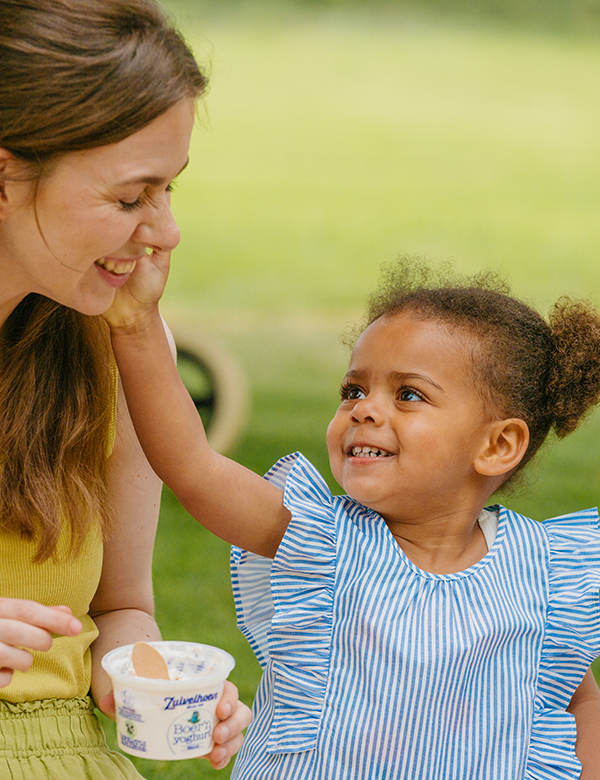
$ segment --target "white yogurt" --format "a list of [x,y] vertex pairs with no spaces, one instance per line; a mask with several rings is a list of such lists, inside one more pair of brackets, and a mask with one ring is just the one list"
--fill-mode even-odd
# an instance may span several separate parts
[[170,680],[145,678],[136,675],[131,662],[132,644],[110,651],[102,660],[102,665],[113,681],[117,722],[118,744],[125,752],[142,757],[161,760],[177,760],[201,756],[210,752],[213,746],[212,733],[217,721],[215,710],[222,695],[224,683],[235,664],[233,657],[223,650],[212,646],[186,642],[149,642],[163,656],[169,671]]

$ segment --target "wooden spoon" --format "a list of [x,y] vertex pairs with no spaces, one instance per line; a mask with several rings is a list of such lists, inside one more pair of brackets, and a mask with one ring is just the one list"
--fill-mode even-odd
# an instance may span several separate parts
[[167,665],[160,653],[153,647],[147,643],[143,642],[137,642],[132,649],[132,665],[137,676],[148,678],[161,679],[170,679]]

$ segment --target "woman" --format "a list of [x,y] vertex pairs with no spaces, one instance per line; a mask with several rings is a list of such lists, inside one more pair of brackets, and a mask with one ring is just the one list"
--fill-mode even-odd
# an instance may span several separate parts
[[[99,665],[103,654],[117,645],[160,637],[152,615],[151,560],[161,487],[138,445],[117,380],[106,329],[101,317],[141,256],[148,252],[171,252],[180,238],[169,208],[170,183],[186,164],[196,100],[207,84],[185,43],[151,0],[0,0],[0,446],[0,777],[121,778],[139,776],[126,757],[108,752],[88,694],[89,688],[99,709],[114,714],[110,682]],[[238,702],[235,687],[229,686],[221,703],[211,762],[223,767],[241,743],[241,731],[249,722],[248,708]]]

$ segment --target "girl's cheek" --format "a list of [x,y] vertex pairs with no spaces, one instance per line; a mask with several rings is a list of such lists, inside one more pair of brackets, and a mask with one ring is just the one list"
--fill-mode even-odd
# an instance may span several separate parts
[[334,455],[337,446],[339,442],[338,426],[339,422],[337,414],[329,424],[326,433],[326,444],[330,458]]

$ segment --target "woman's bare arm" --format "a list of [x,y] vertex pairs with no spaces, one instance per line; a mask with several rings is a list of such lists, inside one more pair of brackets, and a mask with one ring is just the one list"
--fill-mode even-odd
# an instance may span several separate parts
[[[153,616],[152,555],[157,524],[161,489],[161,482],[149,465],[141,449],[128,414],[123,394],[120,391],[116,442],[110,461],[110,491],[115,517],[115,527],[109,540],[105,543],[103,567],[100,584],[91,606],[91,614],[100,632],[92,647],[92,694],[99,708],[109,716],[114,718],[114,706],[111,681],[101,666],[102,655],[116,647],[134,642],[160,639],[160,633]],[[236,687],[229,683],[217,710],[217,716],[224,719],[215,730],[216,746],[209,758],[216,768],[223,766],[241,745],[241,730],[250,723],[250,713],[246,706],[238,701]]]

